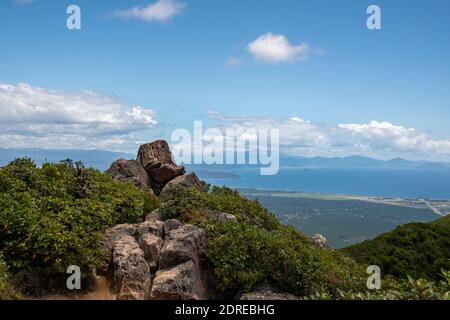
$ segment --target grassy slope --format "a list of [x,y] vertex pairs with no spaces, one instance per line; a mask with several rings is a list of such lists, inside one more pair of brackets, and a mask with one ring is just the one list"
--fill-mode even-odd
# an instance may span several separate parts
[[432,222],[431,224],[433,225],[440,226],[446,228],[450,230],[450,215],[449,215],[445,217],[444,217]]

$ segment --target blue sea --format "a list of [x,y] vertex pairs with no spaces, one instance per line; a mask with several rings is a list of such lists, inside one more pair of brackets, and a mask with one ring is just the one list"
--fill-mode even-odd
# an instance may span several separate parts
[[210,184],[217,185],[223,185],[235,188],[252,188],[273,190],[296,191],[353,195],[398,197],[405,198],[450,199],[450,169],[421,169],[417,168],[405,169],[356,168],[352,169],[346,168],[319,168],[313,169],[291,168],[281,168],[278,174],[274,176],[260,176],[258,168],[231,168],[226,170],[227,175],[233,174],[233,177],[219,178],[216,171],[213,176],[207,172],[200,172],[199,176]]

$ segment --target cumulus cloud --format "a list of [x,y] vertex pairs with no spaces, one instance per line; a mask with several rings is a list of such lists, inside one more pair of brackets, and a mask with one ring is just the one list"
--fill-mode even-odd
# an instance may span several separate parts
[[134,142],[133,134],[146,129],[153,127],[157,124],[154,111],[150,109],[132,105],[119,99],[91,91],[71,92],[45,89],[21,83],[16,85],[0,84],[0,146],[13,148],[24,147],[81,148],[95,148],[119,150]]
[[292,45],[284,35],[274,34],[269,32],[263,35],[262,35],[252,42],[248,44],[247,49],[252,56],[258,60],[265,62],[272,63],[303,61],[309,58],[311,51],[309,44],[305,42],[298,45]]
[[436,138],[426,133],[415,129],[393,124],[389,122],[372,121],[367,124],[340,124],[326,125],[309,121],[297,116],[286,119],[245,116],[233,116],[215,112],[208,112],[208,118],[216,120],[218,125],[224,128],[230,128],[242,130],[251,129],[268,129],[272,128],[279,129],[280,135],[280,148],[283,153],[300,156],[339,156],[360,155],[385,159],[397,157],[403,157],[409,159],[450,160],[450,137],[442,138]]
[[114,16],[131,19],[136,19],[143,20],[149,22],[165,22],[169,20],[175,16],[182,14],[186,4],[172,0],[158,0],[157,2],[150,4],[146,6],[136,6],[127,10],[117,11],[112,14]]
[[340,124],[338,127],[348,132],[354,141],[362,145],[369,145],[379,150],[403,152],[408,153],[413,153],[418,151],[424,154],[441,155],[450,155],[450,139],[431,139],[428,135],[413,128],[408,128],[387,122],[372,121],[368,124]]

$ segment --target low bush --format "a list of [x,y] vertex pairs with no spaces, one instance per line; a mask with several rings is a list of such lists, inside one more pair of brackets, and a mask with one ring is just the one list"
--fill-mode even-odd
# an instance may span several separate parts
[[201,191],[194,189],[179,187],[172,188],[162,195],[161,200],[162,204],[160,210],[164,219],[176,218],[190,223],[189,216],[199,216],[198,211],[204,209],[216,210],[235,215],[239,222],[244,222],[269,230],[275,229],[280,225],[277,217],[266,209],[256,200],[251,200],[244,197],[238,192],[226,187],[219,187],[215,186]]
[[208,234],[208,255],[214,267],[215,273],[223,290],[234,292],[241,290],[250,290],[259,283],[268,281],[278,289],[300,296],[318,291],[325,291],[332,295],[337,293],[337,290],[363,289],[365,284],[364,270],[350,259],[346,258],[337,252],[316,246],[311,241],[291,227],[281,226],[274,230],[270,231],[245,223],[226,222],[228,223],[212,224],[206,227]]
[[422,279],[414,280],[411,276],[404,279],[397,280],[389,277],[387,280],[382,282],[382,289],[380,290],[358,292],[352,291],[339,291],[336,296],[332,296],[327,293],[321,292],[305,298],[303,299],[320,299],[324,300],[329,299],[354,300],[450,300],[450,271],[443,271],[440,275],[441,280],[435,282]]
[[81,163],[67,161],[57,164],[46,163],[38,168],[31,159],[21,158],[0,169],[0,249],[12,273],[19,276],[26,275],[29,280],[44,275],[63,274],[68,265],[77,265],[86,273],[101,263],[101,252],[99,241],[102,231],[114,224],[136,222],[156,206],[156,202],[147,194],[131,185],[114,181],[111,176],[90,168],[84,168]]

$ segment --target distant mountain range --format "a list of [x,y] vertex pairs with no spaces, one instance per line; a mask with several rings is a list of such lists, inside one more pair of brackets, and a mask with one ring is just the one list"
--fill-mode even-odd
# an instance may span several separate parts
[[[425,161],[411,161],[400,158],[396,158],[385,161],[362,156],[334,157],[329,158],[325,157],[299,157],[280,155],[280,167],[296,167],[304,169],[325,168],[409,168],[432,169],[450,169],[450,163]],[[30,157],[38,164],[45,162],[58,162],[65,159],[80,160],[87,166],[91,166],[102,170],[106,170],[112,162],[120,158],[131,159],[135,158],[132,154],[100,150],[58,149],[41,149],[37,148],[29,149],[8,149],[0,148],[0,167],[19,157]],[[212,166],[206,165],[187,165],[188,170],[201,170],[205,171],[212,170],[225,170],[230,167],[235,168],[243,167],[243,165],[216,165]]]
[[338,157],[327,158],[325,157],[316,157],[308,158],[302,157],[282,156],[280,160],[280,165],[286,167],[292,167],[313,168],[317,167],[344,168],[356,168],[354,167],[363,168],[425,168],[433,169],[444,168],[450,168],[450,163],[425,161],[411,161],[400,158],[396,158],[388,160],[381,160],[360,156]]

